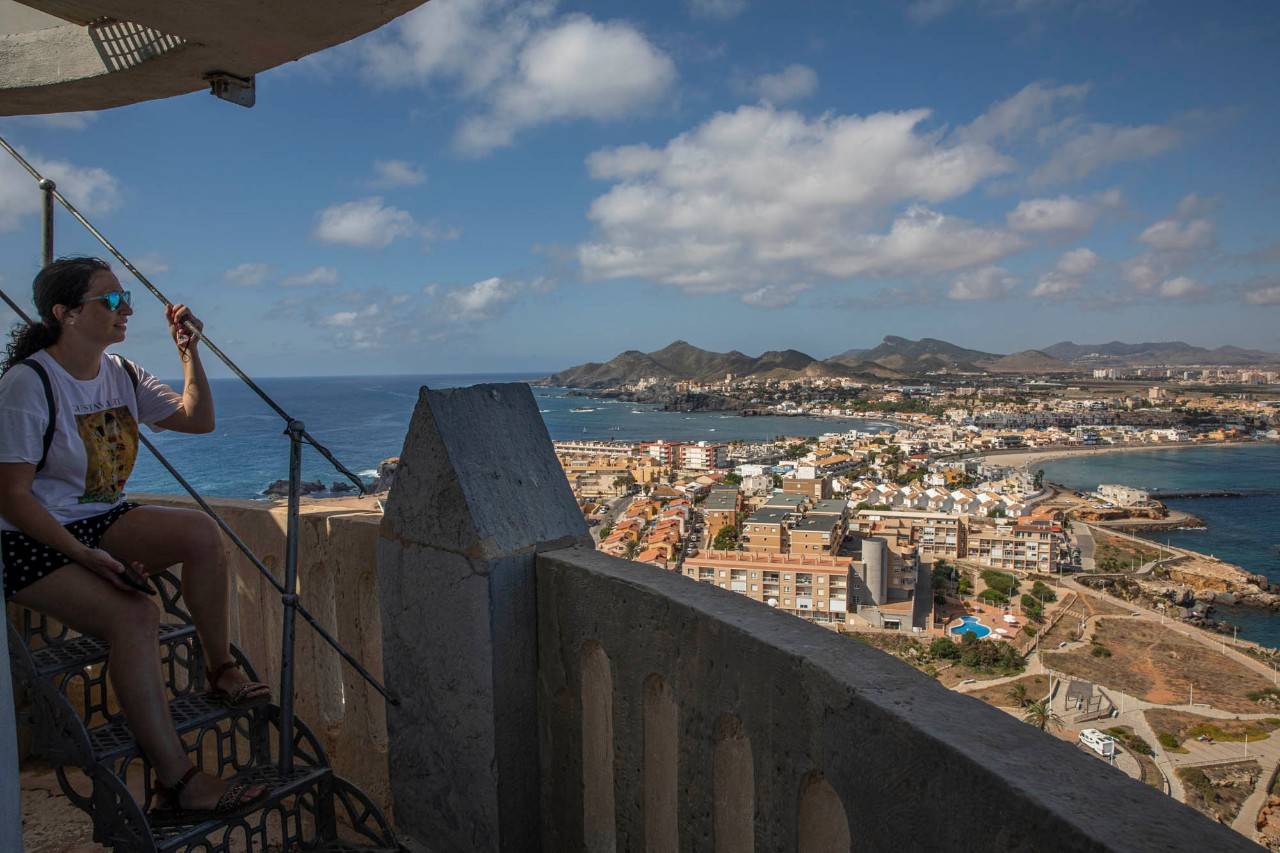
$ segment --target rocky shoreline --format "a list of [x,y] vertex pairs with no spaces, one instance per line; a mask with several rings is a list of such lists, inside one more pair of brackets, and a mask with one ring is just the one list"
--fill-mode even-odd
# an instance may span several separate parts
[[719,394],[676,392],[668,388],[656,387],[652,390],[628,391],[606,389],[602,390],[568,390],[565,396],[595,399],[610,399],[622,402],[657,405],[661,411],[686,413],[705,412],[743,412],[752,410],[752,401]]
[[1087,587],[1101,591],[1150,610],[1164,613],[1170,618],[1223,634],[1233,634],[1237,626],[1214,617],[1215,605],[1251,607],[1280,613],[1280,585],[1272,584],[1264,575],[1250,574],[1234,566],[1240,577],[1211,579],[1191,573],[1157,569],[1147,576],[1093,577],[1088,575],[1078,576],[1077,581]]
[[[305,481],[300,484],[300,495],[305,496],[334,497],[347,495],[355,491],[355,486],[346,481],[334,481],[327,487],[322,481]],[[383,460],[378,466],[373,481],[365,483],[367,492],[371,494],[384,493],[390,490],[399,461],[399,457],[392,457]],[[289,480],[280,479],[272,482],[265,487],[260,494],[266,497],[289,497]]]

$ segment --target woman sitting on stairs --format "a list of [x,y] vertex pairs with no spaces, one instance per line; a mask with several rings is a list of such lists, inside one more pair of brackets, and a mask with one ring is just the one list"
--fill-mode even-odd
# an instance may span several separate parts
[[186,433],[209,433],[215,428],[214,404],[198,349],[200,323],[183,304],[166,307],[166,320],[182,361],[185,384],[181,395],[145,371],[105,351],[125,339],[131,300],[106,262],[93,258],[64,258],[41,269],[32,286],[40,322],[14,328],[0,379],[0,557],[5,597],[110,643],[109,677],[131,730],[157,773],[159,802],[152,814],[153,824],[233,812],[265,795],[263,785],[231,784],[192,767],[169,712],[157,641],[160,610],[142,590],[151,591],[145,575],[182,563],[182,593],[203,646],[211,692],[226,703],[246,708],[270,701],[268,686],[249,681],[230,656],[228,634],[228,572],[219,529],[209,517],[197,510],[143,506],[124,501],[124,488],[137,456],[139,424]]

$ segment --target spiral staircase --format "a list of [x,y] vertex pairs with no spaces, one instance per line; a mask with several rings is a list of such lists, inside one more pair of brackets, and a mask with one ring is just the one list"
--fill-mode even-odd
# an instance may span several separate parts
[[[91,816],[94,841],[117,851],[215,853],[238,851],[402,851],[381,811],[361,790],[334,773],[318,740],[301,720],[293,718],[293,762],[283,769],[279,762],[280,706],[272,704],[249,710],[231,708],[207,695],[200,641],[181,600],[179,580],[166,571],[154,577],[165,616],[159,632],[160,659],[174,722],[194,765],[213,775],[264,784],[269,795],[228,816],[160,828],[150,825],[147,812],[156,802],[156,776],[115,703],[109,684],[109,649],[106,642],[76,633],[35,612],[15,607],[9,627],[10,660],[16,683],[27,700],[18,713],[33,731],[33,749],[54,766],[60,787],[71,802]],[[233,645],[232,652],[251,678],[257,678],[245,657]]]

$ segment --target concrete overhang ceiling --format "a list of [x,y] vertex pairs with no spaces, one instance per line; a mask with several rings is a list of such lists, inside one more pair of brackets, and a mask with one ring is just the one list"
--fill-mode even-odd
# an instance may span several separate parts
[[210,75],[221,74],[225,79],[250,81],[258,73],[360,36],[423,4],[424,0],[22,0],[0,0],[0,115],[44,114],[103,109],[210,88]]

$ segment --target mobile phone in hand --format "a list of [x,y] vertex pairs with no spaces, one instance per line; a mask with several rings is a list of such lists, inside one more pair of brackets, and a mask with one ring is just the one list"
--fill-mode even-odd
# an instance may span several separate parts
[[131,567],[126,565],[123,572],[118,575],[125,584],[138,591],[153,596],[157,594],[147,577],[139,573]]

